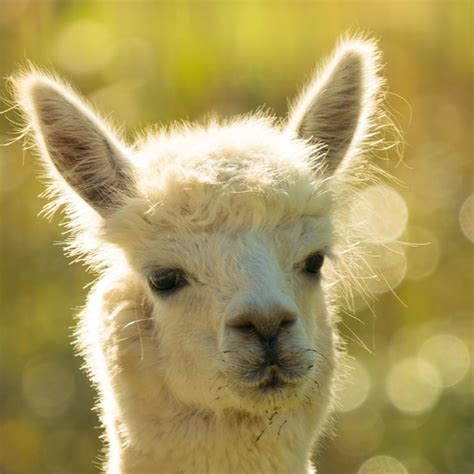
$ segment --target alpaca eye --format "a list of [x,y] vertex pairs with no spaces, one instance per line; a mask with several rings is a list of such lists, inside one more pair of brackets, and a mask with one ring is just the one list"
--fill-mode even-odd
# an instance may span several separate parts
[[307,257],[304,263],[304,267],[303,268],[306,273],[314,275],[319,275],[322,267],[324,263],[324,254],[320,252],[316,252]]
[[182,271],[177,269],[160,269],[152,272],[149,276],[149,283],[152,290],[156,292],[163,293],[168,293],[176,290],[186,284],[186,280]]

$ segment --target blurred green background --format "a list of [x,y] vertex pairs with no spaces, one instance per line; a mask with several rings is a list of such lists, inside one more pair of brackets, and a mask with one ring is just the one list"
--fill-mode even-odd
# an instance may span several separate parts
[[[0,0],[0,74],[4,79],[28,59],[63,76],[133,137],[132,131],[182,118],[198,120],[213,109],[223,116],[248,112],[264,104],[280,115],[286,114],[287,102],[308,77],[317,61],[329,53],[342,33],[360,28],[379,38],[390,92],[389,105],[407,140],[403,163],[393,151],[380,164],[402,182],[370,190],[377,214],[377,202],[391,202],[392,212],[386,244],[402,249],[383,270],[385,276],[372,288],[377,295],[373,312],[357,303],[359,321],[346,315],[341,328],[352,355],[352,383],[344,393],[333,435],[325,441],[319,453],[319,473],[468,474],[474,471],[473,292],[474,191],[473,186],[473,15],[471,1],[203,2]],[[17,142],[0,148],[0,279],[0,473],[98,473],[99,431],[96,415],[91,411],[94,395],[71,348],[73,315],[84,301],[91,278],[79,265],[70,266],[57,243],[63,238],[58,216],[52,225],[37,216],[42,206],[36,159]],[[14,136],[16,114],[9,110],[0,117],[0,144],[7,144]],[[393,241],[430,242],[417,248],[402,246]],[[4,80],[0,82],[0,97],[7,97]],[[385,279],[396,288],[396,296],[388,290]]]

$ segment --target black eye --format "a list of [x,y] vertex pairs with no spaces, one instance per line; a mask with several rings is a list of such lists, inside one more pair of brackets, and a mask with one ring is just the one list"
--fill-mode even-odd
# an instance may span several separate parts
[[152,290],[156,292],[163,293],[169,293],[174,291],[183,286],[187,283],[182,271],[177,269],[158,269],[151,272],[149,276],[149,283]]
[[324,263],[324,254],[320,252],[316,252],[308,256],[305,260],[303,270],[307,273],[314,275],[319,275],[322,267]]

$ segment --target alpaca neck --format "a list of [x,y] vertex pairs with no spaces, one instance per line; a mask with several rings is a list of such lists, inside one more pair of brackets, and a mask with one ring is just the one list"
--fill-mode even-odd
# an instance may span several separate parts
[[157,472],[157,465],[160,472],[207,472],[211,473],[252,472],[278,472],[307,473],[312,445],[316,437],[321,414],[320,409],[308,404],[292,411],[280,412],[276,411],[257,416],[243,411],[227,410],[218,414],[206,410],[193,408],[180,403],[164,395],[155,410],[150,410],[148,405],[137,403],[130,413],[122,413],[118,422],[112,424],[108,435],[117,441],[111,441],[108,474],[117,474]]

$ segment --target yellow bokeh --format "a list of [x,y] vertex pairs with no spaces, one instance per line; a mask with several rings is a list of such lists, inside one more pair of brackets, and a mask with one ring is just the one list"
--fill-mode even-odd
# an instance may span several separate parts
[[393,366],[387,376],[386,383],[386,388],[389,399],[399,411],[412,415],[417,415],[431,410],[437,402],[441,392],[441,377],[435,366],[420,358],[407,358],[400,361]]
[[402,463],[395,458],[390,456],[379,455],[371,458],[364,462],[357,472],[357,474],[408,474],[408,472]]

